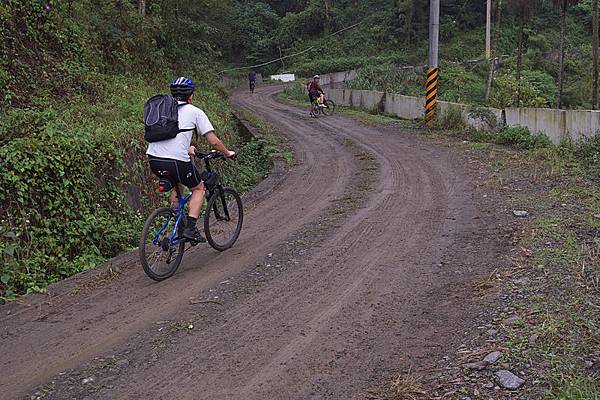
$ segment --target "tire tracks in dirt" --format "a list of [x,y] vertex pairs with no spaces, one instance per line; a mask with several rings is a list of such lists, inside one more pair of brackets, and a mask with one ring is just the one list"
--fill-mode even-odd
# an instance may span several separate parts
[[[216,253],[205,247],[186,255],[182,269],[170,280],[156,285],[143,276],[133,257],[126,258],[118,275],[98,288],[73,289],[90,281],[85,275],[52,287],[49,295],[26,296],[21,303],[1,308],[2,369],[9,372],[0,377],[0,391],[18,397],[36,390],[47,399],[78,398],[107,399],[121,398],[190,399],[337,399],[364,398],[365,391],[401,367],[429,368],[444,348],[453,345],[456,333],[463,329],[468,309],[452,300],[448,285],[466,283],[478,271],[441,271],[441,261],[448,257],[473,258],[473,250],[464,256],[459,249],[471,249],[473,238],[483,229],[470,182],[460,159],[451,151],[404,132],[389,132],[337,116],[312,121],[304,110],[277,102],[271,96],[281,88],[264,86],[253,95],[238,92],[233,98],[234,104],[262,116],[287,137],[300,164],[270,178],[256,189],[270,193],[267,197],[255,196],[239,242],[230,252]],[[211,298],[217,295],[223,306],[190,304],[190,298]],[[93,376],[94,384],[81,384],[81,380]]]

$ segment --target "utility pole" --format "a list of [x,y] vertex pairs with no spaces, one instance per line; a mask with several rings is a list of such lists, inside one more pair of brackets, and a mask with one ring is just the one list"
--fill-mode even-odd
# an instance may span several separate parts
[[491,29],[492,17],[491,19],[492,13],[492,0],[487,0],[486,21],[486,58],[488,61],[492,58],[491,45]]
[[592,0],[593,29],[592,67],[592,109],[597,111],[598,107],[598,58],[599,36],[598,0]]
[[433,121],[436,115],[437,107],[437,98],[439,79],[438,59],[439,35],[440,0],[430,0],[429,42],[429,57],[426,86],[426,99],[425,112],[426,120],[429,124]]
[[489,71],[485,98],[486,102],[488,104],[491,93],[492,86],[497,65],[499,65],[500,59],[500,44],[499,46],[500,38],[501,19],[502,7],[502,0],[496,0],[495,6],[496,18],[496,25],[494,35],[494,41],[491,46],[491,57],[489,60]]

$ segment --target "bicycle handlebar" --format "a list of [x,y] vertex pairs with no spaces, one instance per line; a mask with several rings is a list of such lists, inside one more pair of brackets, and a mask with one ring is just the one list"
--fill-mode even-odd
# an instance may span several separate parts
[[[221,159],[227,159],[224,154],[215,150],[208,152],[196,151],[195,155],[199,158],[204,160]],[[237,155],[236,153],[233,157],[229,158],[230,159],[235,159]]]

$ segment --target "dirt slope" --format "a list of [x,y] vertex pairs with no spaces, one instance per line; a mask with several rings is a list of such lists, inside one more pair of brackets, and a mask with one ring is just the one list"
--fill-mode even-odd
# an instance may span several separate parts
[[[247,216],[241,238],[233,249],[222,254],[201,246],[185,256],[181,270],[171,279],[157,284],[146,278],[133,255],[126,255],[101,268],[50,287],[49,294],[31,296],[0,308],[0,398],[27,398],[34,393],[46,399],[365,399],[366,391],[400,370],[428,371],[449,346],[457,346],[459,333],[468,328],[472,282],[496,259],[498,249],[493,239],[493,217],[476,203],[473,184],[461,157],[407,132],[375,128],[338,116],[313,120],[302,109],[280,103],[270,96],[280,88],[266,86],[253,95],[238,92],[233,103],[262,116],[288,137],[299,163],[291,168],[279,168],[246,199]],[[217,303],[198,303],[196,299],[213,299]]]

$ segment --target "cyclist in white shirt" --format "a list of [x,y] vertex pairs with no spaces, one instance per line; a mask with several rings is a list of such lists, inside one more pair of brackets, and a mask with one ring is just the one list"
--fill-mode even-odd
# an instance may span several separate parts
[[[180,193],[183,193],[184,185],[188,187],[192,193],[189,203],[189,209],[186,226],[182,233],[184,237],[199,242],[206,242],[196,226],[204,200],[204,187],[199,174],[191,160],[190,156],[195,155],[196,149],[191,143],[194,130],[205,138],[215,150],[219,151],[229,158],[234,156],[235,152],[228,150],[214,132],[214,128],[204,112],[192,104],[195,86],[191,78],[181,77],[174,80],[170,86],[172,94],[179,102],[178,113],[179,129],[183,130],[174,138],[166,140],[150,143],[146,152],[151,170],[160,177],[167,173],[172,182],[179,185]],[[176,192],[172,190],[171,197],[172,208],[177,208],[178,203]]]

